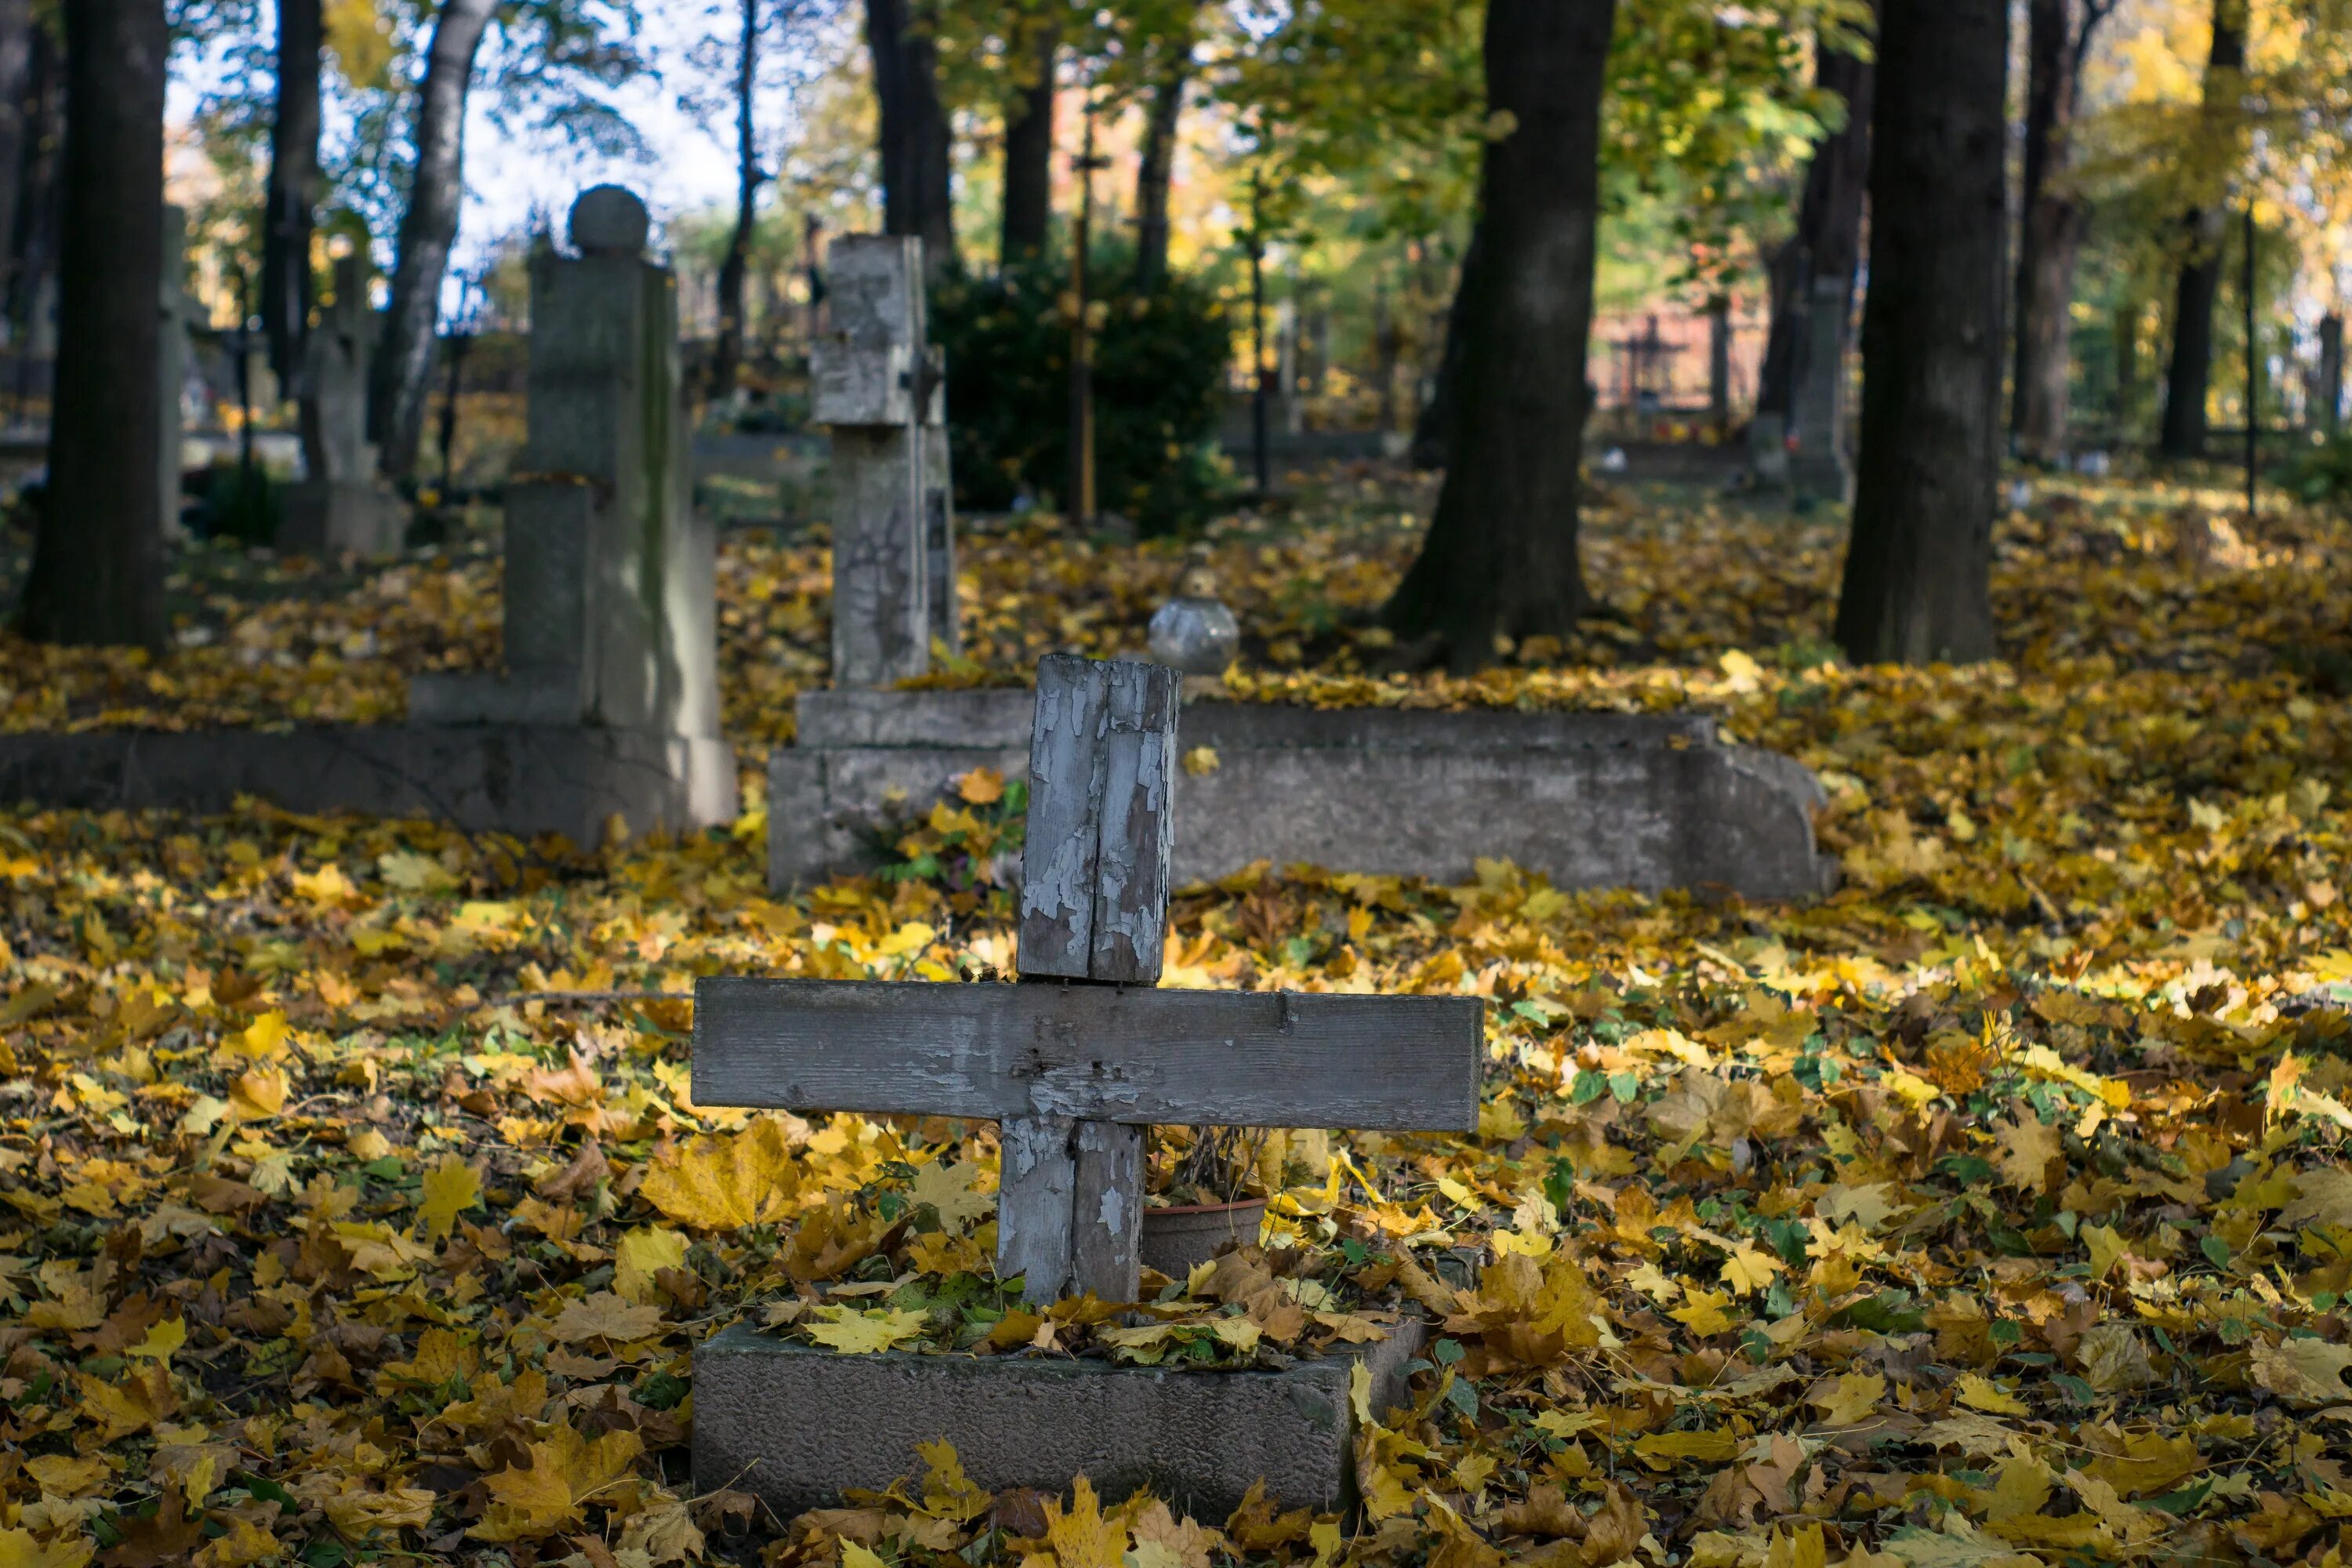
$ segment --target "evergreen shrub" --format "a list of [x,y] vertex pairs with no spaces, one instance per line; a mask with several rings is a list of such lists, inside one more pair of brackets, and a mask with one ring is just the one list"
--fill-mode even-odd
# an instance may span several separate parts
[[[1205,520],[1231,490],[1231,471],[1214,445],[1233,332],[1225,308],[1204,279],[1171,275],[1149,294],[1135,289],[1132,247],[1099,246],[1091,271],[1096,321],[1094,375],[1097,509],[1124,514],[1148,533],[1171,532]],[[1016,262],[993,277],[952,279],[932,294],[930,331],[947,353],[949,419],[959,506],[976,510],[1007,510],[1024,491],[1039,502],[1062,508],[1067,485],[1071,331],[1067,257],[1055,255]]]

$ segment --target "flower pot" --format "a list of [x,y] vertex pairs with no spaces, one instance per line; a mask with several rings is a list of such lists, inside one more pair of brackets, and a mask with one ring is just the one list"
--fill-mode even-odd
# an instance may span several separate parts
[[1192,1268],[1232,1247],[1257,1243],[1267,1200],[1259,1197],[1223,1204],[1144,1207],[1139,1245],[1140,1261],[1147,1267],[1181,1282]]

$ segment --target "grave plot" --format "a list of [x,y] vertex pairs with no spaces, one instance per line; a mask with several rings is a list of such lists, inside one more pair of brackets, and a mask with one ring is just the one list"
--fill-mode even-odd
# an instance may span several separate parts
[[[649,223],[642,202],[619,187],[597,187],[580,197],[570,220],[577,257],[547,258],[534,269],[528,445],[509,490],[502,673],[420,678],[404,724],[292,727],[285,730],[106,731],[0,736],[0,799],[60,807],[225,810],[247,795],[298,811],[430,816],[466,828],[595,840],[616,817],[632,831],[688,829],[732,818],[738,789],[732,748],[719,735],[713,536],[688,507],[673,279],[643,255]],[[378,513],[331,466],[313,521],[328,535]],[[331,329],[320,336],[326,357],[336,353]]]
[[[1019,984],[709,979],[697,984],[692,1095],[698,1105],[951,1116],[996,1121],[1003,1152],[995,1271],[1034,1306],[1135,1302],[1139,1293],[1145,1142],[1150,1123],[1466,1131],[1475,1128],[1484,1036],[1480,998],[1157,991],[1165,943],[1178,736],[1178,672],[1160,667],[1054,656],[1040,664],[1030,753],[1034,789],[1018,934]],[[1144,1485],[1202,1511],[1230,1511],[1259,1483],[1286,1502],[1340,1507],[1351,1489],[1352,1378],[1361,1367],[1373,1415],[1394,1401],[1420,1331],[1408,1322],[1373,1346],[1270,1371],[1202,1373],[1008,1354],[835,1353],[740,1324],[695,1352],[694,1466],[698,1487],[750,1489],[783,1517],[894,1475],[920,1476],[919,1447],[946,1438],[980,1486],[1059,1488],[1084,1473],[1114,1496]]]
[[[1568,887],[1679,888],[1765,899],[1812,896],[1832,886],[1832,872],[1815,847],[1811,816],[1824,797],[1810,773],[1788,758],[1720,742],[1704,715],[1443,713],[1370,709],[1334,711],[1202,701],[1187,710],[1191,757],[1173,783],[1186,826],[1173,865],[1179,884],[1216,879],[1260,860],[1464,881],[1481,858],[1505,858]],[[835,247],[835,327],[817,360],[816,419],[831,426],[837,504],[833,569],[833,689],[801,695],[796,743],[771,756],[770,884],[780,891],[874,868],[894,815],[919,814],[974,766],[1021,776],[1030,696],[1022,690],[897,690],[930,672],[933,647],[956,648],[952,521],[946,506],[937,356],[925,342],[919,243],[866,236]]]

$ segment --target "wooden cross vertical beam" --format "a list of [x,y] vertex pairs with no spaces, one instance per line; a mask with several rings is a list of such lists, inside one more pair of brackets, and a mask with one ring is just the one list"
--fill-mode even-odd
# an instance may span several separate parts
[[[1181,676],[1160,666],[1050,655],[1039,665],[1017,962],[1024,982],[1154,985],[1161,970],[1172,831],[1171,798]],[[1003,1121],[998,1269],[1001,1279],[1020,1273],[1032,1303],[1090,1292],[1106,1300],[1131,1300],[1138,1289],[1146,1126],[1031,1114]]]

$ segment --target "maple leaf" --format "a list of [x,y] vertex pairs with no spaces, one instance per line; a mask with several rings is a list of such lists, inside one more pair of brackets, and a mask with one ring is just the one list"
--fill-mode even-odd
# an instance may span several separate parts
[[455,1154],[445,1154],[442,1161],[425,1173],[415,1215],[425,1224],[425,1237],[434,1241],[446,1241],[458,1215],[482,1202],[482,1175]]
[[2050,1164],[2063,1154],[2063,1137],[2056,1130],[2028,1112],[2022,1121],[2001,1127],[1998,1136],[1998,1148],[1992,1162],[2003,1184],[2026,1192],[2039,1193],[2045,1190]]
[[2352,1169],[2339,1163],[2313,1168],[2297,1173],[2294,1177],[2295,1196],[2280,1210],[2276,1223],[2284,1228],[2319,1225],[2352,1229]]
[[824,1306],[814,1309],[813,1316],[822,1321],[803,1323],[803,1330],[814,1342],[843,1353],[860,1354],[880,1352],[918,1336],[929,1322],[927,1312],[892,1309],[862,1310],[844,1306]]
[[225,1528],[223,1533],[208,1541],[194,1560],[196,1568],[244,1568],[278,1561],[284,1551],[270,1526],[269,1519],[243,1510],[226,1512],[215,1510],[209,1517]]
[[1985,1376],[1972,1373],[1964,1374],[1958,1380],[1955,1389],[1955,1401],[1971,1408],[1993,1415],[2022,1415],[2030,1413],[2030,1406]]
[[756,1119],[740,1132],[702,1136],[657,1155],[638,1192],[671,1220],[697,1229],[728,1232],[783,1216],[792,1210],[799,1176],[793,1152],[781,1122],[770,1116]]
[[611,1342],[643,1339],[660,1331],[664,1316],[657,1307],[634,1304],[616,1292],[605,1291],[567,1304],[555,1320],[551,1331],[557,1340],[570,1344],[600,1338]]
[[566,1426],[551,1428],[548,1438],[529,1444],[530,1467],[520,1468],[510,1465],[483,1479],[491,1500],[483,1521],[467,1532],[475,1538],[494,1542],[540,1539],[583,1520],[584,1506],[630,1472],[644,1445],[636,1434],[625,1428],[611,1430],[591,1442]]
[[933,1207],[943,1227],[959,1231],[991,1212],[994,1205],[991,1196],[973,1190],[981,1171],[976,1163],[969,1162],[950,1163],[935,1161],[916,1168],[910,1196],[915,1205]]
[[952,1444],[943,1438],[916,1445],[917,1456],[924,1460],[927,1468],[923,1487],[923,1510],[936,1517],[964,1521],[977,1517],[992,1506],[992,1495],[968,1479],[960,1456]]
[[1224,1544],[1221,1531],[1201,1525],[1189,1517],[1178,1519],[1165,1502],[1155,1498],[1134,1518],[1129,1527],[1134,1542],[1129,1557],[1135,1568],[1209,1568],[1213,1551]]
[[1736,1299],[1727,1292],[1694,1289],[1685,1292],[1685,1304],[1668,1312],[1669,1317],[1686,1325],[1696,1336],[1706,1337],[1730,1331],[1738,1322],[1726,1310]]
[[1128,1536],[1126,1526],[1116,1517],[1107,1518],[1101,1512],[1093,1489],[1087,1478],[1081,1476],[1075,1480],[1071,1502],[1066,1510],[1057,1499],[1045,1502],[1046,1537],[1060,1568],[1122,1568]]
[[26,1460],[23,1468],[33,1478],[43,1496],[70,1499],[89,1494],[112,1473],[103,1459],[93,1456],[79,1458],[61,1455],[47,1455]]
[[101,1441],[111,1445],[171,1415],[178,1407],[178,1398],[172,1386],[168,1372],[160,1363],[149,1363],[139,1370],[126,1374],[118,1385],[84,1373],[75,1374],[83,1414],[98,1422]]
[[1741,1241],[1721,1265],[1721,1280],[1735,1296],[1750,1294],[1766,1288],[1786,1269],[1780,1259],[1756,1247],[1752,1243]]
[[2352,1389],[2345,1382],[2346,1373],[2352,1371],[2352,1345],[2340,1345],[2312,1338],[2285,1338],[2274,1344],[2257,1341],[2251,1352],[2252,1373],[2255,1382],[2290,1405],[2305,1408],[2352,1401]]
[[614,1291],[630,1301],[651,1303],[656,1291],[656,1276],[661,1269],[683,1268],[689,1244],[684,1234],[658,1226],[641,1226],[625,1234],[614,1247]]
[[705,1548],[705,1536],[685,1501],[661,1502],[630,1515],[624,1524],[618,1553],[642,1553],[644,1561],[655,1564],[681,1562],[698,1557]]
[[1822,1423],[1832,1427],[1854,1425],[1875,1412],[1886,1394],[1887,1380],[1879,1373],[1848,1373],[1812,1394],[1808,1401],[1821,1410]]
[[30,1531],[21,1529],[0,1529],[0,1568],[80,1568],[89,1562],[97,1548],[91,1540],[42,1542]]
[[362,1538],[370,1531],[425,1527],[430,1523],[437,1495],[426,1489],[409,1487],[389,1487],[383,1490],[346,1489],[329,1495],[321,1505],[331,1523],[347,1538]]

